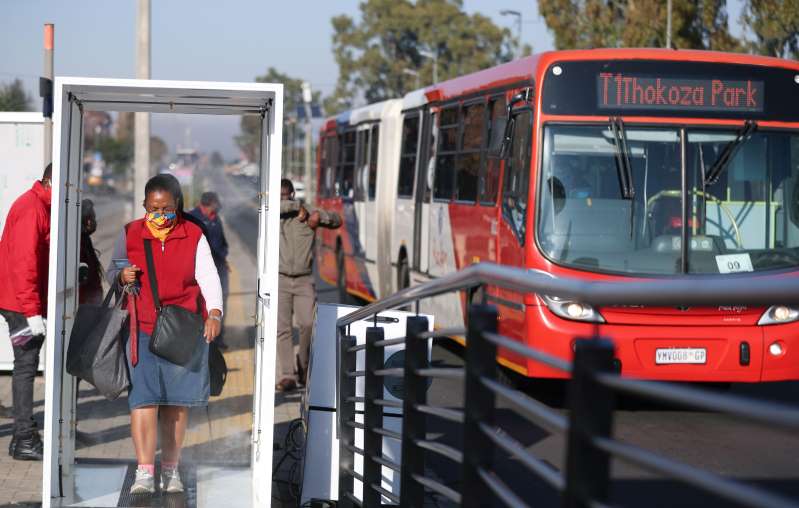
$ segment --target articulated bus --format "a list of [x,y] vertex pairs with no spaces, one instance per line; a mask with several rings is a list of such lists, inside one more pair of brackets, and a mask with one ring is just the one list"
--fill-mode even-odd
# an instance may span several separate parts
[[[695,276],[698,284],[710,277],[748,277],[768,272],[796,276],[799,262],[799,62],[755,56],[696,51],[641,49],[599,49],[542,53],[411,92],[405,96],[345,112],[327,121],[321,133],[318,155],[318,205],[341,212],[344,228],[322,231],[318,257],[321,276],[346,293],[370,300],[483,261],[589,280],[617,281]],[[615,340],[618,367],[624,375],[652,379],[727,382],[751,382],[799,379],[799,309],[788,306],[759,307],[665,308],[634,306],[596,307],[550,295],[524,295],[489,288],[482,297],[500,308],[500,332],[565,359],[571,358],[574,338],[599,335]],[[463,326],[467,295],[435,298],[423,303],[423,311],[435,314],[439,326]],[[564,375],[506,351],[499,351],[501,364],[528,377],[559,377]]]

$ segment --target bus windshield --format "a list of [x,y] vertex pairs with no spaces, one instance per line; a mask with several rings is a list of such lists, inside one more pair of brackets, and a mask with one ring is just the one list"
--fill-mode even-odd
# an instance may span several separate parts
[[[743,137],[740,129],[686,129],[684,135],[678,128],[628,126],[625,130],[632,198],[624,198],[623,172],[619,170],[616,139],[608,125],[548,125],[545,130],[543,163],[538,189],[537,243],[545,256],[558,264],[591,271],[643,275],[692,273],[709,274],[764,271],[799,267],[799,134],[794,131],[747,130]],[[685,142],[685,163],[683,168],[682,138]],[[726,153],[727,161],[716,164]]]

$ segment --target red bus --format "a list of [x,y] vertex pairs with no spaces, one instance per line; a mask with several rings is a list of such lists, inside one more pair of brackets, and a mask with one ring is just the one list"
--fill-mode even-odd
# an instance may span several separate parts
[[[318,258],[321,276],[347,293],[370,300],[482,261],[590,280],[619,281],[689,276],[701,282],[712,277],[751,277],[766,273],[797,274],[799,259],[799,62],[740,54],[649,49],[597,49],[543,53],[434,85],[399,98],[342,113],[328,121],[320,136],[318,205],[340,211],[346,227],[322,233]],[[772,307],[663,308],[627,306],[595,307],[549,295],[525,295],[489,288],[484,297],[500,309],[502,333],[559,357],[570,359],[574,338],[598,334],[615,340],[618,367],[624,375],[653,379],[731,382],[799,379],[799,309],[776,302]],[[462,326],[467,295],[432,298],[421,309],[435,314],[439,326]],[[560,373],[506,351],[499,352],[502,365],[529,377],[559,377]]]

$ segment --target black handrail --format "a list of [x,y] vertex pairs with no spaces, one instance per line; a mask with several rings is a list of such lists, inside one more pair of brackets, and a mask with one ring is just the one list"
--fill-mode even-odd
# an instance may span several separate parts
[[[348,324],[419,299],[485,284],[521,291],[576,298],[590,304],[642,302],[647,305],[743,303],[760,305],[799,302],[799,277],[747,276],[708,280],[707,284],[697,286],[695,278],[617,283],[591,283],[553,278],[549,275],[490,265],[476,265],[465,270],[404,291],[353,312],[337,322],[340,337],[338,386],[340,457],[339,504],[343,506],[380,506],[384,498],[403,507],[424,506],[426,492],[438,494],[462,506],[481,506],[489,492],[510,507],[534,504],[513,491],[493,466],[494,448],[505,451],[562,497],[562,507],[608,507],[611,458],[628,461],[721,498],[752,506],[799,508],[799,503],[783,496],[666,458],[644,449],[612,439],[612,423],[616,394],[628,394],[721,413],[782,430],[799,431],[799,411],[790,407],[666,383],[623,378],[613,369],[614,344],[599,338],[576,340],[573,362],[558,358],[497,334],[498,318],[495,307],[472,304],[468,310],[468,330],[430,331],[425,316],[408,316],[405,337],[384,338],[382,327],[368,328],[365,343],[357,346],[354,337],[347,336]],[[567,416],[498,380],[497,347],[506,348],[519,356],[571,374]],[[502,406],[536,424],[567,436],[566,465],[559,471],[536,457],[494,421],[499,398],[510,403]],[[431,367],[427,359],[429,339],[466,334],[465,367]],[[464,408],[438,407],[427,400],[427,386],[432,377],[464,382]],[[427,417],[439,418],[463,426],[463,439],[460,448],[438,442],[427,435]],[[425,463],[425,452],[449,458],[453,467],[461,467],[458,488],[431,475]],[[402,368],[384,366],[384,347],[405,344],[405,362]],[[402,403],[385,398],[383,382],[401,376],[403,390]],[[380,485],[383,467],[400,474],[400,496]],[[383,427],[385,410],[401,408],[402,424],[401,433]],[[383,455],[383,439],[401,440],[402,462]],[[360,501],[354,494],[352,479],[362,482],[362,496]],[[363,472],[354,471],[354,455],[363,457]],[[355,429],[363,433],[363,449],[355,446]],[[356,393],[356,379],[363,379],[364,393]],[[356,403],[363,406],[363,420],[357,420]]]
[[477,263],[461,270],[403,290],[361,308],[339,319],[336,326],[342,327],[360,320],[366,319],[387,310],[403,307],[418,300],[480,286],[492,286],[523,293],[555,296],[574,299],[594,305],[694,306],[799,304],[799,276],[780,274],[735,274],[722,277],[715,275],[676,275],[665,278],[642,279],[630,277],[623,281],[591,281],[575,278],[557,278],[546,272],[534,270],[526,270],[489,263]]

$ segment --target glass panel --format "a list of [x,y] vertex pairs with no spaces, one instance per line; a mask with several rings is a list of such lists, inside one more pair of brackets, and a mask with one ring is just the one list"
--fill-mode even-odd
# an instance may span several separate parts
[[409,198],[413,196],[413,182],[415,163],[416,157],[402,156],[400,163],[398,189],[398,197]]
[[[484,171],[481,171],[480,182],[481,193],[480,202],[487,204],[495,204],[499,189],[499,185],[501,162],[499,158],[487,155],[484,167]],[[501,97],[490,101],[490,117],[488,121],[488,134],[487,139],[492,139],[495,126],[494,122],[505,115],[505,98]]]
[[525,244],[526,222],[526,214],[528,201],[531,141],[531,114],[528,110],[515,115],[515,127],[512,139],[511,150],[511,156],[506,162],[505,168],[506,172],[503,190],[503,215],[513,228],[521,245]]
[[767,270],[794,267],[799,264],[799,190],[796,183],[799,176],[799,155],[796,149],[799,138],[798,133],[760,131],[742,142],[715,183],[705,182],[703,176],[708,174],[721,153],[736,136],[736,131],[689,131],[687,148],[688,162],[687,174],[690,191],[688,197],[689,273],[720,273]]
[[457,125],[458,121],[458,106],[454,107],[451,107],[441,110],[440,115],[441,125],[442,127],[450,125]]
[[430,122],[430,138],[428,144],[428,158],[423,171],[424,171],[425,189],[422,202],[429,203],[431,198],[433,183],[433,178],[435,171],[435,167],[437,148],[437,143],[439,130],[437,125],[436,118],[437,114],[431,111],[429,120]]
[[454,127],[442,128],[440,129],[441,137],[441,144],[440,151],[445,152],[452,152],[457,150],[457,126],[452,126]]
[[419,123],[419,116],[413,116],[411,117],[406,117],[403,123],[402,148],[401,154],[405,155],[416,155],[418,143]]
[[475,104],[465,107],[463,119],[464,123],[463,130],[463,135],[462,150],[464,151],[481,149],[483,144],[483,135],[485,124],[484,114],[486,105],[482,104]]
[[448,200],[452,199],[453,191],[454,163],[454,155],[441,155],[437,158],[435,171],[434,192],[434,198]]
[[410,117],[406,117],[403,123],[402,148],[401,153],[402,153],[399,173],[398,178],[398,196],[403,197],[412,197],[413,193],[413,186],[416,164],[419,133],[419,116],[414,116]]
[[372,129],[370,142],[371,146],[371,150],[369,168],[369,175],[368,192],[369,200],[374,200],[376,193],[376,177],[378,161],[379,128],[376,124]]
[[369,130],[360,130],[357,134],[357,145],[356,174],[354,199],[360,201],[365,200],[365,190],[367,185],[368,171],[368,165],[369,147],[368,138]]
[[478,189],[478,173],[480,165],[481,156],[480,152],[458,155],[456,182],[456,194],[455,199],[459,201],[468,201],[472,202],[476,201]]
[[658,274],[672,274],[681,272],[680,236],[681,232],[681,177],[679,135],[677,130],[670,128],[628,128],[626,132],[635,198],[634,202],[622,198],[613,137],[606,125],[590,126],[554,126],[546,128],[543,166],[540,183],[540,203],[538,225],[538,241],[545,255],[559,263],[585,269],[629,273]]

